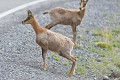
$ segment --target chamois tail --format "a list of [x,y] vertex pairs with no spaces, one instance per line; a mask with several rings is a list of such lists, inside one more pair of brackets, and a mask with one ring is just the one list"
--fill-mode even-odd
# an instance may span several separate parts
[[44,12],[43,14],[46,15],[44,14],[48,14],[48,12]]

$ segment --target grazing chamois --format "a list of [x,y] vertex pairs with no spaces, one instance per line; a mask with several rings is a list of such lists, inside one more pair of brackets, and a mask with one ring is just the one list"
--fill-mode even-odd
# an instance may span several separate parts
[[73,42],[76,43],[76,39],[77,33],[76,28],[80,23],[81,25],[81,22],[85,14],[86,6],[86,5],[88,1],[89,0],[81,0],[80,7],[79,9],[71,9],[59,8],[61,7],[54,8],[48,11],[49,12],[45,12],[42,14],[49,14],[51,19],[51,22],[44,27],[48,29],[49,29],[58,24],[69,25],[71,25],[73,34]]
[[31,11],[29,9],[28,11],[28,17],[23,21],[21,22],[24,24],[31,24],[36,34],[36,43],[40,46],[41,46],[42,51],[43,65],[44,70],[48,69],[47,68],[46,59],[47,50],[50,50],[57,53],[61,56],[68,59],[69,61],[70,59],[73,63],[70,71],[69,76],[73,76],[75,72],[76,61],[76,57],[71,54],[72,49],[73,51],[74,44],[70,39],[65,36],[58,33],[53,32],[45,28],[44,28],[41,26],[33,15]]

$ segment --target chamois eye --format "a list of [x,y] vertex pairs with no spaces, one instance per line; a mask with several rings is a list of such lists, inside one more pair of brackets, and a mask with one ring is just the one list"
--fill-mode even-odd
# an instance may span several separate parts
[[30,19],[30,16],[27,18]]

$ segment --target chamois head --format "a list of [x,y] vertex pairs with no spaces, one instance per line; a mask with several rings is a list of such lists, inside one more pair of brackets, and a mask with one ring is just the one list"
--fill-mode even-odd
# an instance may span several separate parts
[[28,16],[24,21],[23,19],[22,24],[31,24],[33,21],[34,16],[33,15],[31,11],[30,10],[26,11],[28,12]]
[[87,5],[88,0],[81,0],[80,6],[80,10],[81,10],[85,9],[86,3]]

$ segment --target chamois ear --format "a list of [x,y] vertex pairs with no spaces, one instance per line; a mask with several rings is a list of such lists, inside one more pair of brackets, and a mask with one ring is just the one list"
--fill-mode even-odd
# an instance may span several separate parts
[[28,15],[32,15],[32,13],[29,9],[28,11],[27,9]]
[[88,1],[89,0],[86,0],[86,4]]
[[80,0],[80,4],[79,2],[80,6],[84,1],[85,0]]
[[84,0],[81,0],[82,3]]

